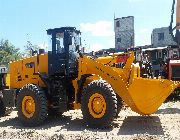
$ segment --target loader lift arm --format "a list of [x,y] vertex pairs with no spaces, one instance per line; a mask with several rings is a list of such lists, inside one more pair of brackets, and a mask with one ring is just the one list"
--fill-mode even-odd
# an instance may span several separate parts
[[[108,66],[101,63],[92,58],[87,56],[82,56],[84,57],[80,58],[78,79],[80,80],[82,75],[92,74],[97,75],[108,82],[112,87],[116,94],[124,100],[127,105],[131,107],[132,110],[138,113],[143,115],[147,114],[151,114],[155,112],[164,101],[172,92],[178,85],[179,83],[174,82],[167,80],[152,79],[142,78],[140,77],[140,73],[139,66],[135,64],[133,64],[134,59],[134,55],[131,51],[130,57],[128,59],[124,68],[117,68]],[[152,89],[153,87],[155,91],[152,94]]]

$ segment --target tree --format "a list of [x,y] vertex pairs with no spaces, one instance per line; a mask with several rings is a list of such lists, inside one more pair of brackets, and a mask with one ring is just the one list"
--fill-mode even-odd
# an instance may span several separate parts
[[10,61],[14,61],[20,59],[22,56],[20,52],[19,51],[20,49],[19,48],[15,48],[15,46],[10,43],[9,40],[5,40],[1,39],[0,44],[0,65],[4,65],[7,66],[7,65]]
[[34,45],[29,41],[27,41],[27,43],[24,47],[25,49],[24,56],[28,57],[32,56],[32,52],[33,53],[32,51],[37,51],[39,50],[39,46],[38,45]]

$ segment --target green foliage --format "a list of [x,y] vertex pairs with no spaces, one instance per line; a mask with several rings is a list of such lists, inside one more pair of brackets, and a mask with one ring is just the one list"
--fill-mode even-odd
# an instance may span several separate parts
[[6,66],[10,61],[14,61],[20,59],[22,56],[20,52],[19,53],[19,48],[15,48],[15,46],[11,44],[8,40],[3,40],[3,38],[0,42],[0,65],[4,65]]
[[26,42],[28,43],[24,46],[25,50],[24,54],[23,55],[27,57],[33,56],[32,55],[32,51],[38,51],[39,50],[39,46],[35,45],[34,45],[29,41]]
[[1,39],[0,42],[0,66],[8,66],[8,64],[10,61],[14,61],[18,60],[23,57],[28,57],[32,56],[32,51],[34,51],[39,50],[39,46],[35,45],[34,45],[29,41],[26,42],[28,43],[24,46],[25,50],[23,53],[20,53],[20,49],[15,47],[14,45],[9,42],[9,40],[5,40]]

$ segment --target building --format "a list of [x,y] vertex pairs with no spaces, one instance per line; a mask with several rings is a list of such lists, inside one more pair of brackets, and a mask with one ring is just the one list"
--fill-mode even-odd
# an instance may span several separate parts
[[156,77],[157,76],[161,73],[161,66],[165,64],[163,63],[168,63],[169,59],[180,59],[180,50],[179,46],[175,45],[176,46],[170,46],[160,47],[150,48],[142,49],[142,52],[146,54],[147,54],[148,58],[152,65],[152,69]]
[[169,27],[164,27],[160,28],[155,28],[152,32],[152,47],[155,49],[149,49],[153,52],[151,52],[153,57],[152,56],[152,60],[157,60],[161,59],[165,61],[167,58],[174,59],[175,57],[180,58],[180,49],[176,42],[174,41],[172,36],[169,31]]
[[152,32],[152,34],[151,43],[154,48],[158,47],[162,47],[174,45],[177,45],[177,43],[173,41],[173,39],[169,32],[169,27],[163,27],[161,28],[155,28]]
[[116,18],[114,19],[114,23],[115,39],[115,46],[116,50],[120,51],[123,50],[127,49],[128,48],[134,47],[135,44],[134,37],[135,39],[134,34],[135,34],[134,31],[134,18],[133,16],[129,16],[129,17]]

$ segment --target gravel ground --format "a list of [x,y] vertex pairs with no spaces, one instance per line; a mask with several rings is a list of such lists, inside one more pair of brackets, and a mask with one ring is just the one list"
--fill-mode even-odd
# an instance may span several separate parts
[[13,111],[10,115],[0,118],[0,139],[60,139],[81,139],[85,140],[90,139],[113,139],[117,140],[122,139],[123,140],[131,139],[135,140],[160,139],[165,139],[180,140],[180,101],[176,102],[172,102],[164,103],[156,113],[150,116],[141,116],[136,113],[132,112],[129,107],[124,107],[119,114],[119,116],[114,122],[112,127],[104,130],[94,129],[87,128],[83,123],[81,111],[80,110],[74,111],[69,111],[64,113],[62,117],[53,117],[49,118],[44,124],[38,127],[31,128],[23,127],[18,120],[16,111]]

